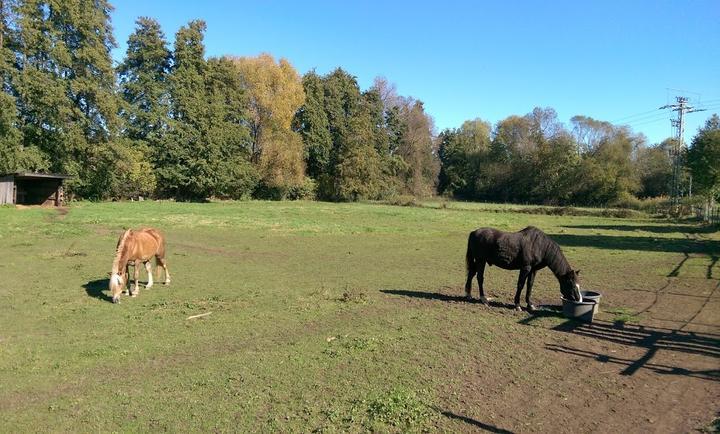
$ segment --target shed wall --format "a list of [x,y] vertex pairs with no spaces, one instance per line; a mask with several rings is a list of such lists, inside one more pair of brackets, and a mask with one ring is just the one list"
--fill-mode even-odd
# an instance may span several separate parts
[[0,177],[0,205],[7,204],[13,204],[14,202],[13,194],[14,186],[14,176],[6,176],[4,177]]

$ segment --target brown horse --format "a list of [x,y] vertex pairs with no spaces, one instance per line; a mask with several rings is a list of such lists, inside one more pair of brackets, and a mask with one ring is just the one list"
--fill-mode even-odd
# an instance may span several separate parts
[[129,283],[128,266],[134,264],[134,289],[129,290],[132,297],[137,296],[139,292],[138,280],[139,276],[139,264],[144,262],[148,277],[147,290],[154,284],[149,260],[154,256],[156,260],[156,266],[162,266],[165,274],[165,284],[170,284],[170,277],[165,259],[165,240],[161,233],[155,229],[149,228],[144,228],[137,230],[126,230],[118,241],[115,258],[112,267],[109,285],[113,303],[117,303],[124,287]]

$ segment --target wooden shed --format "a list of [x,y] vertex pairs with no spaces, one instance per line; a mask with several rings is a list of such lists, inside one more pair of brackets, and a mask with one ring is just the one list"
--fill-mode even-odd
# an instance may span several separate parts
[[3,175],[0,175],[0,205],[5,204],[39,205],[54,206],[61,206],[64,200],[62,184],[65,179],[72,178],[68,175],[58,174],[49,174],[21,172]]

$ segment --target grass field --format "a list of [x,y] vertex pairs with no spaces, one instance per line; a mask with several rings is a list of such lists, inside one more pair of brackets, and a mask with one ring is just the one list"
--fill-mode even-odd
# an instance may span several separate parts
[[[553,216],[471,204],[414,207],[306,202],[146,203],[78,203],[61,212],[52,209],[0,207],[0,432],[97,431],[468,431],[480,429],[521,431],[636,432],[640,429],[683,431],[708,427],[719,410],[720,233],[702,226],[644,218],[623,219],[589,216]],[[604,293],[599,321],[592,328],[567,321],[549,307],[537,315],[463,301],[464,256],[468,231],[484,225],[516,231],[532,223],[558,240],[573,267],[581,269],[584,287]],[[123,297],[119,305],[110,304],[107,283],[116,241],[124,227],[160,227],[168,241],[168,263],[173,279],[171,286],[156,285],[135,298]],[[511,303],[517,274],[492,267],[486,273],[486,287],[499,303]],[[539,272],[533,297],[538,304],[559,305],[559,288],[550,271]]]

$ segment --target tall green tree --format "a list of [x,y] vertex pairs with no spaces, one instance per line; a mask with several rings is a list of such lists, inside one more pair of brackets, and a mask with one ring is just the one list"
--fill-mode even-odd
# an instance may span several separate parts
[[674,139],[668,139],[657,145],[638,149],[635,161],[636,169],[640,178],[641,187],[637,194],[642,198],[665,196],[670,195],[670,185],[672,174],[672,162],[670,156],[670,152],[673,146]]
[[[348,141],[353,140],[350,125],[354,115],[359,111],[362,96],[356,78],[339,67],[327,75],[323,77],[324,103],[325,114],[328,121],[328,127],[332,144],[326,169],[320,179],[318,194],[322,199],[341,199],[340,187],[342,174],[338,167],[348,153]],[[353,128],[355,131],[368,129],[356,124]],[[370,122],[369,114],[361,120]],[[346,195],[345,199],[349,200],[351,195]]]
[[303,141],[307,175],[318,181],[328,168],[333,145],[329,127],[329,122],[325,108],[325,93],[323,79],[312,70],[304,75],[302,81],[304,92],[306,96],[304,105],[298,110],[293,123],[294,129],[300,133]]
[[18,158],[21,150],[20,146],[21,138],[16,127],[17,121],[17,113],[15,103],[15,99],[12,95],[11,85],[12,63],[13,52],[9,46],[11,42],[10,33],[8,25],[12,11],[4,0],[0,0],[0,174],[12,172],[18,169]]
[[136,22],[136,29],[129,37],[125,59],[117,68],[120,86],[119,90],[124,103],[121,110],[123,125],[121,134],[126,149],[117,164],[125,167],[120,172],[125,174],[114,189],[119,196],[135,196],[152,194],[156,188],[156,179],[153,167],[157,162],[157,157],[169,120],[169,95],[167,80],[171,63],[171,54],[167,47],[165,37],[158,22],[151,18],[141,17]]
[[368,101],[362,100],[348,121],[346,138],[342,142],[338,151],[337,162],[334,175],[335,199],[346,201],[352,201],[374,199],[378,198],[383,188],[383,171],[381,160],[374,143],[376,136],[372,120],[372,107]]
[[446,130],[439,135],[439,157],[441,165],[439,177],[439,192],[445,194],[451,194],[466,198],[476,197],[478,189],[484,190],[483,185],[494,185],[492,178],[488,178],[489,172],[485,172],[485,180],[478,185],[481,174],[481,162],[486,156],[491,145],[491,124],[478,118],[466,121],[457,130]]
[[111,170],[113,158],[110,143],[118,131],[118,102],[115,92],[115,76],[109,51],[115,46],[110,21],[111,5],[105,0],[88,1],[82,0],[54,1],[32,0],[19,0],[16,8],[17,16],[15,44],[17,73],[12,85],[18,97],[19,123],[25,147],[38,146],[50,162],[50,170],[69,173],[76,176],[69,184],[70,190],[87,197],[103,197],[107,189],[108,178],[115,171]]
[[154,18],[142,17],[136,21],[136,29],[128,38],[125,59],[117,68],[120,85],[120,92],[125,102],[122,113],[123,121],[123,135],[129,139],[142,141],[151,146],[157,146],[168,121],[169,107],[169,93],[167,83],[171,65],[171,54],[159,23]]
[[250,153],[250,138],[248,132],[245,93],[239,76],[230,59],[205,59],[204,34],[206,27],[204,21],[194,20],[178,30],[174,45],[173,64],[168,81],[171,101],[168,131],[164,136],[157,160],[158,188],[163,195],[183,200],[201,200],[212,197],[243,197],[249,195],[257,184],[257,173],[249,163]]
[[720,197],[720,118],[717,114],[713,114],[706,122],[693,139],[687,155],[688,165],[693,177],[693,184],[696,190],[702,194],[711,202]]

